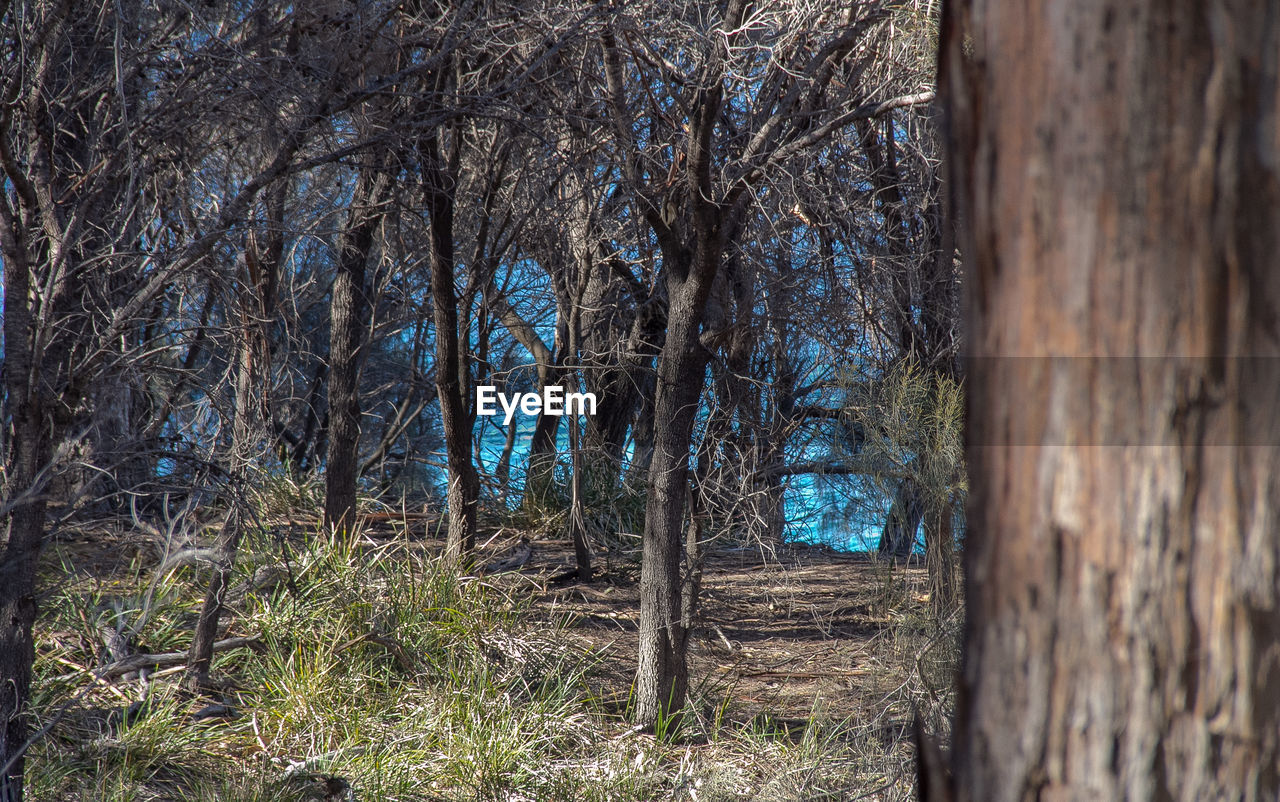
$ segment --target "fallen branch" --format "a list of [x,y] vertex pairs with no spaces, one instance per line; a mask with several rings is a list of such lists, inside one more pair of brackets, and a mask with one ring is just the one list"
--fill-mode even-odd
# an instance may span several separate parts
[[[95,671],[94,675],[100,679],[105,679],[120,676],[129,672],[183,664],[188,660],[189,651],[153,654],[136,654],[124,659],[115,661]],[[244,647],[256,646],[260,643],[258,637],[232,637],[213,643],[213,652],[219,652]]]
[[727,637],[721,628],[717,625],[711,625],[728,652],[732,653],[734,649],[732,642]]
[[519,543],[499,558],[492,561],[484,566],[479,570],[478,575],[483,576],[516,571],[528,564],[532,559],[534,552],[533,546],[527,537],[521,537]]
[[338,646],[334,653],[340,653],[362,643],[369,642],[383,647],[394,657],[397,663],[406,673],[413,674],[417,672],[417,666],[401,644],[392,638],[375,633],[367,633]]
[[287,779],[309,772],[316,766],[325,762],[335,760],[340,756],[351,757],[358,756],[367,752],[369,747],[362,745],[347,747],[342,747],[323,754],[310,757],[296,761],[289,761],[287,766],[283,773],[282,778]]
[[99,684],[126,703],[134,701],[128,695],[105,680],[95,675],[91,669],[68,659],[55,655],[51,655],[50,659],[77,670],[75,673],[56,678],[58,680],[72,679],[83,674],[89,676],[95,684]]
[[844,678],[864,676],[871,672],[865,669],[852,669],[843,671],[811,672],[792,672],[777,670],[751,671],[737,671],[738,677],[777,677],[793,679],[827,679]]

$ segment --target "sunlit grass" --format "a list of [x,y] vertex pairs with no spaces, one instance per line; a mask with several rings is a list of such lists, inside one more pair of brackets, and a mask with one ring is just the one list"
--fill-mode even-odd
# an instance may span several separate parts
[[[50,725],[29,754],[29,798],[43,800],[737,800],[853,799],[880,786],[874,798],[908,799],[910,754],[899,731],[884,734],[916,701],[948,692],[939,687],[950,669],[951,647],[908,621],[882,644],[884,683],[900,685],[884,697],[885,715],[874,720],[845,719],[817,703],[806,721],[738,716],[734,684],[696,677],[681,727],[658,738],[634,731],[620,713],[626,688],[611,688],[604,700],[592,679],[603,658],[540,618],[518,586],[460,577],[434,557],[402,540],[386,544],[315,537],[292,548],[287,579],[257,592],[236,593],[225,624],[229,635],[255,635],[257,647],[220,653],[213,664],[222,699],[195,698],[181,690],[181,666],[149,678],[95,683],[90,672],[102,663],[100,625],[124,626],[145,652],[185,649],[202,593],[202,571],[189,565],[156,577],[153,557],[131,557],[111,576],[93,576],[52,565],[61,581],[42,601],[34,708],[39,725]],[[235,709],[235,717],[197,720],[197,711],[218,700]],[[885,612],[909,605],[909,598],[886,577]],[[248,550],[238,585],[272,557]],[[124,720],[126,707],[145,696],[145,714]]]

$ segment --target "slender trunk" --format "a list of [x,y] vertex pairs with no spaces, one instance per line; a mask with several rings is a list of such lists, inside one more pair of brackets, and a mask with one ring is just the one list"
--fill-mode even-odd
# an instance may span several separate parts
[[692,281],[672,293],[667,339],[658,363],[654,449],[649,472],[642,552],[639,661],[637,677],[637,719],[648,726],[678,714],[684,703],[687,689],[687,661],[680,565],[684,527],[685,502],[688,489],[689,449],[708,356],[698,339],[699,319],[707,292],[703,289],[700,300]]
[[[47,494],[54,446],[69,424],[69,412],[77,403],[71,380],[71,344],[84,322],[85,310],[78,280],[68,279],[66,290],[52,308],[43,310],[47,320],[57,320],[65,325],[52,337],[38,358],[36,333],[41,327],[31,307],[33,273],[24,228],[5,197],[0,199],[0,251],[3,255],[4,295],[4,421],[8,426],[1,501],[7,508],[5,537],[0,577],[0,802],[21,802],[29,722],[27,710],[34,657],[33,628],[37,613],[37,570],[45,536]],[[34,244],[38,257],[48,257],[41,244]]]
[[[685,539],[685,571],[682,581],[682,626],[685,639],[693,629],[702,581],[704,528],[706,521],[700,495],[702,483],[701,478],[696,478],[686,486],[687,528]],[[704,466],[700,466],[700,474],[705,473]]]
[[952,611],[956,604],[956,590],[953,522],[951,506],[949,502],[931,505],[924,518],[925,560],[930,592],[931,609],[935,620],[940,620]]
[[654,400],[656,393],[651,370],[642,371],[639,381],[639,389],[640,401],[631,435],[633,446],[631,463],[629,472],[631,476],[640,478],[647,477],[653,456],[655,420],[654,415]]
[[290,462],[295,477],[301,477],[313,468],[314,457],[321,448],[317,436],[319,420],[320,394],[328,373],[328,366],[322,361],[318,361],[308,394],[302,434],[291,452]]
[[509,494],[511,460],[517,438],[518,427],[514,422],[506,428],[503,448],[494,472],[501,496],[501,501],[505,504]]
[[226,591],[230,584],[236,556],[245,525],[244,502],[243,498],[254,420],[252,391],[254,386],[253,351],[254,339],[249,332],[242,332],[237,376],[230,475],[230,501],[224,522],[214,546],[214,563],[205,598],[194,631],[187,670],[187,686],[197,692],[209,687],[209,670]]
[[583,487],[583,471],[581,447],[581,426],[577,414],[570,418],[570,446],[573,459],[573,473],[571,481],[571,505],[569,523],[570,538],[573,543],[579,581],[590,582],[592,578],[591,556],[586,534],[584,509],[585,503]]
[[[537,417],[528,455],[523,503],[527,507],[535,507],[551,499],[560,416],[540,412]],[[536,329],[521,317],[507,300],[498,295],[491,300],[498,318],[517,341],[529,351],[536,364],[539,394],[545,387],[559,384],[563,376],[563,354],[554,354],[538,334]],[[564,348],[566,327],[565,316],[561,315],[557,324],[559,347]]]
[[463,372],[461,363],[462,339],[468,333],[459,330],[455,277],[453,226],[455,182],[440,158],[438,141],[433,136],[423,145],[423,166],[426,200],[430,223],[430,257],[433,316],[436,332],[436,384],[446,445],[448,472],[447,500],[449,516],[446,549],[446,557],[455,563],[469,560],[475,544],[479,483],[471,452],[471,440],[474,421],[466,397],[470,382]]
[[0,578],[0,726],[4,727],[0,737],[0,801],[15,802],[22,799],[25,743],[28,735],[28,716],[26,712],[34,657],[33,628],[36,615],[36,572],[44,536],[46,504],[39,477],[51,460],[51,435],[41,410],[44,405],[27,382],[32,367],[26,267],[6,249],[5,337],[6,363],[4,374],[7,418],[11,427],[5,464],[4,501],[10,506]]
[[[653,728],[666,719],[677,725],[687,692],[687,641],[680,569],[692,434],[710,354],[700,341],[701,323],[734,221],[725,219],[728,210],[712,201],[710,143],[722,100],[719,86],[704,90],[696,100],[687,142],[687,184],[670,197],[688,204],[691,246],[683,245],[670,227],[650,218],[650,225],[661,233],[668,304],[666,335],[657,361],[654,415],[654,450],[649,469],[642,551],[640,623],[636,692],[638,720]],[[736,17],[742,6],[730,15]]]
[[[3,734],[0,738],[0,763],[6,768],[0,779],[0,800],[6,802],[21,800],[23,791],[24,751],[28,734],[28,717],[25,710],[29,694],[34,656],[33,628],[36,615],[36,573],[43,542],[46,507],[43,494],[37,484],[40,471],[48,465],[51,454],[49,434],[37,409],[28,401],[11,410],[12,444],[6,467],[8,478],[6,499],[15,504],[9,514],[7,537],[0,574],[0,689],[0,719],[3,723]],[[30,493],[26,500],[12,500],[25,492]]]
[[597,368],[589,372],[589,388],[598,395],[597,414],[587,418],[583,433],[587,448],[591,454],[588,468],[593,478],[593,485],[603,488],[616,487],[621,474],[627,434],[639,406],[638,371],[627,367],[617,368]]
[[1280,246],[1280,21],[1274,3],[1179,3],[1090,0],[1044,5],[999,0],[950,3],[943,27],[943,75],[950,107],[950,143],[967,266],[969,523],[965,546],[967,615],[953,758],[960,800],[1089,799],[1280,800],[1280,441],[1275,420],[1280,398],[1280,273],[1275,269]]
[[385,169],[367,168],[362,170],[355,189],[346,227],[341,237],[337,274],[332,288],[328,393],[328,446],[326,468],[325,527],[336,532],[349,532],[355,525],[361,409],[359,384],[372,308],[367,277],[367,268],[374,247],[375,235],[385,213],[383,201],[390,179]]
[[526,484],[524,502],[526,506],[536,506],[547,503],[551,498],[557,454],[556,445],[559,430],[560,416],[539,414],[531,441],[526,473]]
[[785,539],[785,494],[786,488],[780,477],[771,474],[766,477],[763,490],[764,498],[764,542],[774,548],[782,547]]
[[[523,504],[527,507],[536,507],[550,503],[554,497],[554,473],[557,457],[558,438],[561,416],[551,415],[540,412],[536,419],[527,462],[525,489]],[[538,360],[539,392],[546,386],[558,384],[564,380],[564,370],[559,366],[563,359],[551,358],[546,361]]]
[[266,423],[268,403],[265,398],[270,358],[267,324],[274,314],[278,271],[283,252],[284,183],[271,193],[268,205],[271,224],[265,251],[259,254],[253,233],[247,237],[239,297],[241,314],[229,474],[230,491],[227,515],[214,547],[214,565],[205,599],[194,630],[187,668],[187,685],[193,692],[207,688],[214,643],[246,521],[245,492],[254,455],[254,434]]
[[925,506],[918,483],[914,478],[907,476],[900,481],[889,512],[886,518],[877,550],[880,555],[904,560],[910,557],[914,549],[917,534],[925,513]]

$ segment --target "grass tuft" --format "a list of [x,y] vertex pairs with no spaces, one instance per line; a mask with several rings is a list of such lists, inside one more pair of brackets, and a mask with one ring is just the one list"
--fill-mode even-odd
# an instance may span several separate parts
[[[879,635],[880,676],[868,686],[882,713],[858,719],[835,719],[818,702],[805,720],[739,714],[735,684],[705,676],[696,680],[682,727],[659,737],[637,733],[618,714],[617,687],[604,694],[598,684],[605,656],[539,615],[520,585],[459,576],[418,544],[314,537],[292,549],[288,581],[253,584],[269,555],[246,553],[227,617],[227,635],[256,636],[258,646],[216,654],[213,672],[221,698],[193,697],[181,690],[181,666],[142,677],[95,682],[91,671],[104,663],[103,627],[124,631],[136,651],[159,652],[185,650],[202,593],[203,570],[184,565],[157,577],[155,553],[141,548],[107,572],[76,573],[69,564],[57,568],[61,583],[42,600],[33,710],[45,733],[32,748],[28,765],[30,798],[44,800],[583,800],[797,800],[808,799],[909,799],[911,757],[902,725],[921,706],[936,730],[945,727],[955,630],[913,624],[911,594],[884,576],[875,612],[901,621]],[[230,708],[231,717],[204,715],[212,703]]]

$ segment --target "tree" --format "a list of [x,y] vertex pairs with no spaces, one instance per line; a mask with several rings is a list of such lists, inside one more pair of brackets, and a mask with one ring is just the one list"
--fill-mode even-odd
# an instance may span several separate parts
[[360,377],[372,313],[371,286],[367,268],[375,249],[376,237],[386,211],[395,171],[387,154],[381,154],[377,164],[362,167],[353,194],[348,220],[340,237],[337,268],[332,290],[329,365],[329,433],[326,467],[325,526],[348,532],[354,531],[358,474],[361,408]]
[[[632,213],[648,227],[644,248],[661,256],[652,296],[662,321],[655,365],[652,448],[648,471],[641,579],[640,642],[636,689],[638,719],[647,725],[677,714],[684,704],[687,682],[686,647],[696,594],[685,592],[698,581],[697,543],[685,543],[685,533],[699,531],[695,514],[685,526],[686,500],[701,493],[690,487],[690,447],[712,349],[732,337],[726,321],[707,313],[717,280],[734,281],[735,254],[757,197],[790,158],[816,146],[858,121],[933,99],[930,91],[883,97],[884,85],[860,83],[874,43],[890,17],[890,8],[878,4],[849,8],[784,5],[767,9],[732,0],[709,14],[672,15],[662,23],[680,36],[648,41],[642,27],[621,16],[601,33],[606,102],[623,190],[630,194]],[[652,100],[659,85],[672,99],[670,106]],[[642,89],[631,94],[637,78]]]
[[455,287],[454,236],[453,231],[456,178],[441,152],[438,134],[432,134],[422,145],[423,188],[430,225],[430,266],[436,348],[436,385],[445,437],[448,462],[447,492],[449,513],[446,553],[451,560],[469,559],[475,540],[479,482],[471,454],[471,441],[474,417],[466,396],[471,384],[463,366],[463,353],[468,332],[459,328],[458,303]]
[[[156,9],[151,3],[101,3],[89,13],[71,4],[7,4],[0,8],[0,36],[10,57],[0,69],[0,95],[11,99],[0,113],[0,241],[4,262],[4,380],[5,466],[0,510],[6,525],[0,595],[0,767],[0,800],[21,800],[37,592],[36,567],[48,531],[48,508],[85,438],[112,399],[100,389],[120,380],[131,363],[139,374],[173,348],[169,329],[152,318],[207,262],[217,260],[217,248],[232,225],[243,223],[260,192],[288,174],[308,136],[335,111],[369,91],[343,73],[310,79],[312,64],[291,65],[288,83],[274,69],[290,60],[262,57],[290,19],[224,7],[210,25],[184,7]],[[90,466],[119,479],[119,461]],[[129,424],[156,433],[165,427],[136,419]],[[271,142],[261,136],[266,118],[274,122]],[[176,392],[154,408],[170,411]]]
[[204,602],[194,630],[188,666],[188,687],[197,692],[209,688],[209,674],[216,635],[240,542],[248,525],[244,496],[262,427],[262,411],[269,407],[263,396],[270,367],[270,355],[266,330],[275,312],[279,267],[283,250],[282,210],[285,182],[279,182],[268,199],[270,229],[266,234],[261,252],[253,234],[247,236],[239,275],[234,276],[240,308],[231,449],[228,470],[231,490],[227,513],[215,544],[214,564]]
[[970,505],[965,557],[968,612],[954,753],[959,799],[1274,799],[1280,797],[1280,541],[1276,534],[1280,463],[1276,426],[1280,240],[1280,27],[1271,4],[1221,2],[1176,4],[1093,0],[1039,7],[995,0],[953,3],[943,26],[943,83],[948,93],[950,146],[967,262]]

